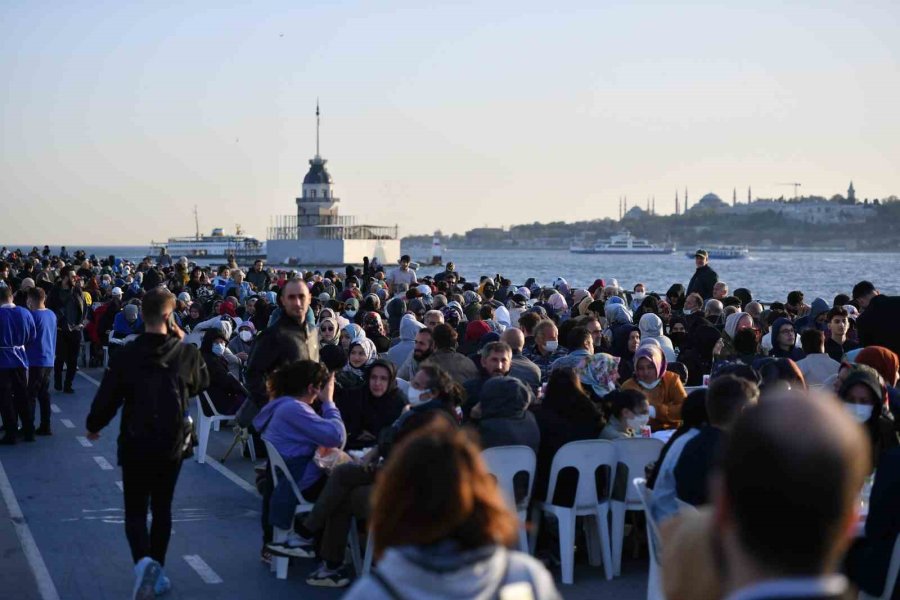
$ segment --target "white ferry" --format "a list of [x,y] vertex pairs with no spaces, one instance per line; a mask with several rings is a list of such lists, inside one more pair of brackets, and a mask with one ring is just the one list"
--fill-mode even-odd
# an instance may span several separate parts
[[[727,260],[746,259],[750,257],[750,252],[748,247],[744,246],[730,246],[726,247],[712,247],[707,249],[710,260]],[[695,255],[692,253],[686,253],[686,257],[693,259]]]
[[671,254],[676,251],[675,246],[660,246],[652,244],[646,240],[635,238],[628,231],[624,231],[619,234],[613,236],[608,240],[598,242],[592,246],[585,246],[578,244],[570,245],[570,252],[580,254],[619,254],[636,255],[643,254],[654,255]]
[[200,235],[199,224],[197,213],[195,208],[195,222],[196,230],[194,236],[172,237],[165,243],[151,241],[149,253],[153,256],[158,255],[163,248],[174,259],[184,256],[190,259],[227,259],[232,257],[243,262],[249,262],[266,258],[266,244],[253,237],[245,234],[242,230],[240,225],[236,225],[234,235],[226,235],[223,228],[214,228],[210,235]]

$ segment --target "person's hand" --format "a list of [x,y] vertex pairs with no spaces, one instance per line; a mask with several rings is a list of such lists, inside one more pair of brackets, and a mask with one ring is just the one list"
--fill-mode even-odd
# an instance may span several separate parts
[[322,402],[333,402],[334,389],[335,383],[335,378],[333,372],[325,381],[323,386],[319,392],[318,397]]
[[244,352],[240,352],[235,355],[242,361],[246,361],[248,357],[248,353]]
[[721,339],[719,339],[714,346],[713,351],[713,356],[719,355],[724,349],[724,341]]
[[98,432],[92,432],[88,431],[86,435],[86,438],[91,441],[95,441],[99,439],[100,437],[100,433]]

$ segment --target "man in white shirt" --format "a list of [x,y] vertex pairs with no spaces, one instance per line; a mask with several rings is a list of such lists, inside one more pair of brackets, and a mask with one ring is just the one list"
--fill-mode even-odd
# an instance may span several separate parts
[[822,385],[830,378],[837,374],[840,368],[840,363],[831,358],[825,351],[825,340],[824,333],[817,329],[805,329],[800,336],[802,347],[806,357],[798,361],[797,365],[803,375],[807,385]]

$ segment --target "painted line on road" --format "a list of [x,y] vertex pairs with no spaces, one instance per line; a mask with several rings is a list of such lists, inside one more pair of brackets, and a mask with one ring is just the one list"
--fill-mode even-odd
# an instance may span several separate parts
[[11,485],[1,462],[0,463],[0,493],[3,497],[27,561],[35,578],[40,596],[44,600],[59,600],[60,596],[57,591],[38,547],[22,512]]
[[93,458],[95,462],[99,465],[102,470],[113,470],[114,466],[103,456],[94,456]]
[[188,564],[201,578],[206,584],[216,584],[223,583],[223,579],[198,555],[184,555],[183,558]]
[[238,475],[213,458],[207,455],[205,463],[208,464],[228,479],[249,493],[260,499],[261,497],[255,486],[254,486]]
[[75,374],[79,375],[95,385],[96,386],[100,387],[100,381],[86,374],[79,370]]
[[117,481],[115,482],[116,486],[120,489],[120,491],[124,492],[123,481]]
[[76,436],[76,438],[80,444],[84,447],[91,447],[93,446],[92,442],[88,440],[85,436]]
[[61,411],[60,407],[54,403],[55,404],[51,404],[51,409],[52,413],[60,413]]
[[75,426],[73,422],[69,419],[61,419],[61,423],[67,428],[75,428]]

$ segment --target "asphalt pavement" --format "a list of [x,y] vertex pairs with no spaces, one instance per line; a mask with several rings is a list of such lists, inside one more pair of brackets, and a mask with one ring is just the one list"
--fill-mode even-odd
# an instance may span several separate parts
[[[134,580],[132,562],[124,531],[121,471],[116,465],[117,417],[94,442],[87,441],[84,423],[103,371],[83,370],[75,380],[75,394],[53,393],[52,436],[0,449],[0,597],[20,600],[43,599],[123,600],[129,598]],[[189,458],[183,465],[173,501],[173,531],[165,568],[174,585],[166,599],[192,599],[306,598],[311,600],[340,598],[344,590],[310,587],[303,580],[317,566],[313,560],[293,559],[286,580],[278,580],[259,559],[261,544],[260,499],[253,486],[254,466],[235,448],[224,465],[220,461],[234,437],[228,428],[212,433],[206,465]],[[557,585],[565,598],[580,599],[607,597],[627,600],[646,598],[647,557],[645,548],[640,558],[633,558],[627,546],[620,576],[606,582],[601,567],[592,567],[581,561],[576,566],[574,586]],[[559,583],[559,570],[553,572]]]

